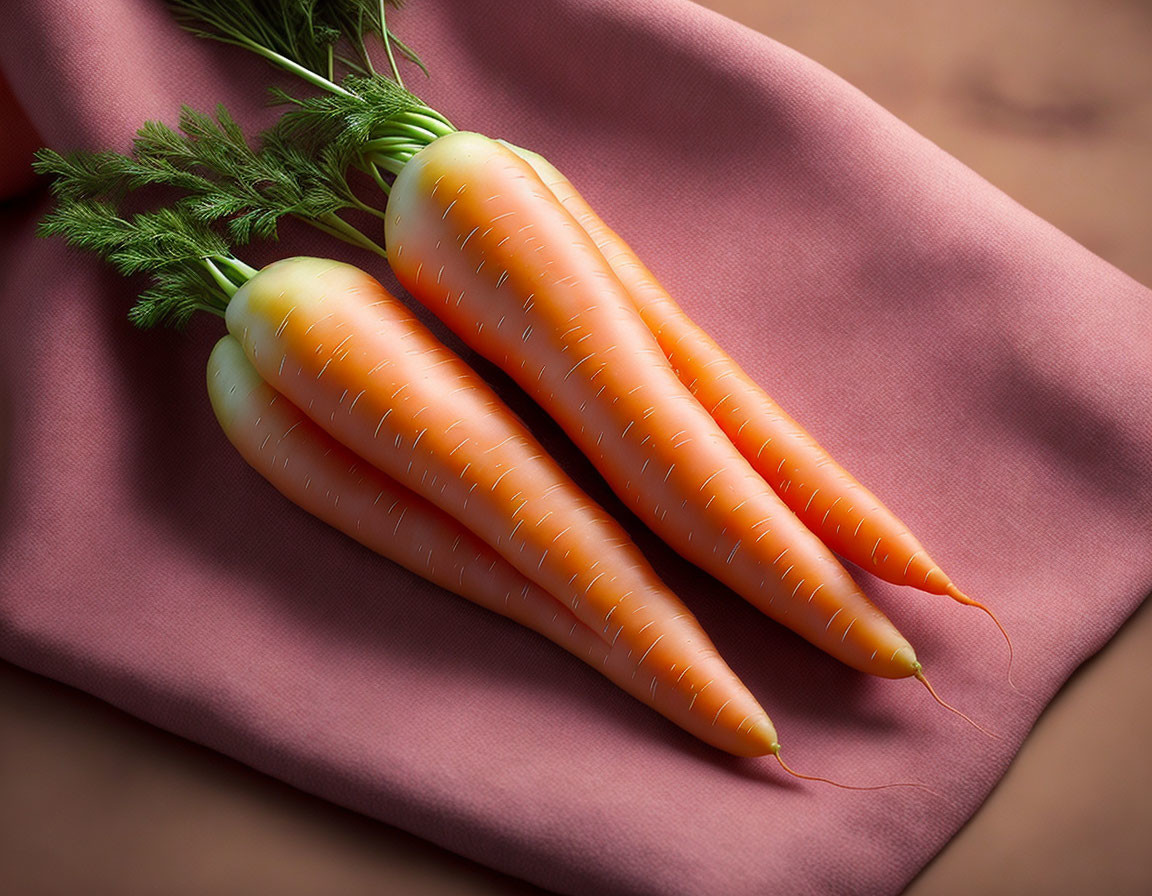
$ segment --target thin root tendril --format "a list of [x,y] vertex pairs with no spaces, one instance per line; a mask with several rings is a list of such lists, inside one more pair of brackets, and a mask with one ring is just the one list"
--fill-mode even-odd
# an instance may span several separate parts
[[874,791],[905,787],[910,787],[923,790],[935,796],[942,798],[940,794],[925,785],[915,782],[897,782],[874,785],[852,785],[839,782],[823,777],[803,774],[795,771],[783,761],[778,746],[773,754],[783,770],[789,775],[799,779],[824,783],[843,789],[857,791]]
[[939,696],[926,677],[918,664],[914,674],[916,678],[924,684],[935,701],[943,707],[956,714],[985,735],[998,740],[1002,739],[999,735],[982,726],[960,710],[945,701]]
[[1012,679],[1012,672],[1014,660],[1014,652],[1012,640],[994,612],[986,605],[968,596],[953,584],[950,581],[946,588],[946,594],[961,604],[974,607],[988,615],[1005,639],[1009,651],[1007,676],[1009,684],[1015,692],[1021,696],[1028,697],[1018,687]]

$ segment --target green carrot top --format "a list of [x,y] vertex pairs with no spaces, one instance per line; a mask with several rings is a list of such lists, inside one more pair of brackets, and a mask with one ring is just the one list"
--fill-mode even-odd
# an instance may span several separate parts
[[126,277],[142,273],[151,275],[152,285],[141,294],[129,313],[130,321],[144,328],[162,323],[181,326],[198,310],[222,316],[236,290],[258,272],[233,255],[227,241],[210,227],[193,219],[186,210],[174,206],[123,217],[114,203],[105,198],[93,198],[78,191],[77,180],[86,159],[79,156],[67,158],[43,149],[36,164],[38,171],[56,174],[53,187],[58,199],[57,207],[42,220],[39,230],[41,236],[60,236],[73,245],[93,251],[109,261]]
[[375,70],[364,39],[373,34],[383,40],[393,76],[398,84],[403,85],[392,47],[427,73],[418,56],[398,39],[388,26],[386,19],[387,5],[400,8],[402,0],[168,0],[168,5],[186,29],[200,36],[243,47],[314,83],[320,80],[333,81],[337,64],[360,74],[373,74]]
[[[346,164],[370,173],[386,193],[389,187],[381,172],[397,173],[409,158],[434,139],[456,129],[445,117],[405,89],[392,47],[426,71],[416,54],[398,40],[386,23],[386,6],[400,7],[399,0],[203,0],[167,0],[177,17],[190,32],[251,50],[323,91],[320,95],[300,99],[277,87],[271,91],[277,100],[295,105],[278,126],[285,137],[315,154],[332,151]],[[391,78],[376,72],[365,41],[374,36],[381,38],[388,56]],[[336,73],[338,66],[345,76],[338,82]]]
[[[384,258],[386,250],[349,219],[349,215],[383,218],[381,207],[360,200],[352,180],[360,170],[387,195],[389,178],[425,145],[455,129],[448,120],[403,87],[392,47],[423,68],[418,58],[389,31],[383,0],[168,0],[183,24],[195,33],[253,50],[323,91],[302,99],[275,88],[273,98],[292,107],[253,144],[224,106],[218,106],[214,117],[184,106],[176,129],[158,121],[147,122],[136,135],[131,153],[79,152],[66,155],[44,148],[37,154],[33,169],[51,177],[58,204],[40,226],[41,235],[58,235],[77,246],[96,251],[126,275],[149,273],[154,281],[130,310],[130,320],[143,327],[161,323],[182,326],[196,310],[222,315],[230,297],[256,271],[233,255],[230,243],[244,244],[253,239],[276,239],[279,220],[287,215]],[[124,217],[119,210],[127,194],[142,187],[161,187],[170,190],[168,206]],[[375,72],[364,41],[378,35],[387,47],[391,78]],[[335,82],[337,67],[345,74]],[[215,225],[226,227],[226,239]]]

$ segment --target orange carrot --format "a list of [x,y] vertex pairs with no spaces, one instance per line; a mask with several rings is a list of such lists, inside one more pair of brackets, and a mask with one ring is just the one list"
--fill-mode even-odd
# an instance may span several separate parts
[[[446,589],[536,631],[595,668],[620,687],[700,739],[740,756],[770,752],[774,734],[764,728],[760,737],[714,723],[719,704],[708,695],[692,706],[664,669],[638,664],[635,656],[622,640],[612,644],[578,619],[569,608],[528,579],[458,521],[351,452],[260,378],[235,337],[223,336],[208,360],[208,390],[215,413],[227,437],[250,465],[295,504],[379,554]],[[747,705],[750,697],[735,695]]]
[[832,554],[779,499],[677,377],[623,285],[598,248],[524,160],[497,142],[477,134],[454,132],[433,141],[404,164],[391,188],[385,225],[390,261],[401,283],[473,348],[504,369],[560,423],[627,505],[673,548],[820,648],[857,669],[893,679],[921,674],[912,647],[859,589]]
[[720,657],[692,614],[664,585],[618,523],[580,491],[489,387],[377,282],[358,268],[328,260],[295,257],[270,265],[241,286],[227,305],[226,322],[260,377],[358,456],[459,521],[502,556],[515,570],[567,606],[574,616],[610,645],[619,645],[632,669],[669,690],[667,701],[680,703],[675,718],[692,718],[694,731],[725,750],[743,755],[774,753],[779,747],[769,718]]
[[634,301],[642,317],[681,380],[709,412],[737,448],[808,527],[839,555],[886,581],[950,597],[987,613],[1007,639],[1007,634],[989,608],[964,594],[932,559],[917,538],[885,505],[838,463],[745,372],[704,330],[681,309],[628,244],[606,225],[563,174],[539,154],[504,143],[524,159],[593,240]]

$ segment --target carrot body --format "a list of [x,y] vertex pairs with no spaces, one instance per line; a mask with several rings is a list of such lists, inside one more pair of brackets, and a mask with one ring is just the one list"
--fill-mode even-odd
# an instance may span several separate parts
[[880,611],[869,602],[834,556],[777,497],[678,378],[621,282],[594,243],[525,161],[501,144],[476,134],[457,132],[434,141],[405,164],[391,190],[385,229],[390,262],[401,283],[472,347],[505,370],[556,419],[630,508],[673,548],[817,646],[857,669],[886,677],[906,677],[920,670],[912,648]]
[[[489,606],[531,582],[538,590],[517,599],[525,621],[557,634],[540,607],[546,593],[609,649],[597,660],[608,675],[632,692],[643,689],[645,701],[713,745],[740,755],[761,755],[778,750],[775,731],[765,712],[727,666],[688,609],[663,584],[617,522],[579,490],[484,382],[367,274],[347,264],[299,257],[270,265],[239,289],[228,305],[226,323],[260,377],[365,463],[349,473],[350,455],[318,461],[284,481],[294,500],[378,550],[401,521],[373,502],[386,485],[378,475],[335,508],[315,501],[321,487],[342,493],[375,468],[439,510],[406,504],[421,522],[405,521],[405,537],[387,549],[420,573],[456,589],[465,587]],[[452,550],[434,549],[435,558],[421,557],[426,546],[444,544],[434,530],[452,531],[451,543],[464,528],[476,536]],[[482,552],[481,541],[508,565],[496,570],[489,559],[465,569],[460,551]],[[290,456],[284,449],[276,454],[282,464]],[[591,645],[568,641],[583,652]]]
[[593,240],[638,307],[641,316],[682,381],[709,412],[737,448],[801,520],[838,554],[890,583],[914,586],[932,593],[956,595],[956,587],[907,528],[890,510],[839,464],[745,372],[725,351],[681,309],[623,239],[608,227],[561,172],[536,153],[509,146],[524,159]]

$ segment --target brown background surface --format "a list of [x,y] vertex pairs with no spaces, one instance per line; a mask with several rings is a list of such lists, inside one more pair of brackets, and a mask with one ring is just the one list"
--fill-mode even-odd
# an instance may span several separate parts
[[[0,893],[24,894],[395,894],[467,896],[542,893],[399,831],[317,800],[210,751],[166,734],[69,688],[0,662]],[[805,53],[844,77],[1024,204],[1139,280],[1152,287],[1152,3],[1147,0],[870,0],[706,0],[708,5]],[[1115,640],[1077,674],[1043,716],[1012,767],[984,807],[907,891],[910,896],[940,896],[955,893],[1132,894],[1152,892],[1152,769],[1145,746],[1152,741],[1152,604],[1146,603]]]

